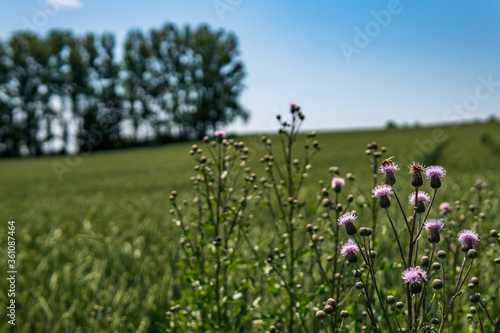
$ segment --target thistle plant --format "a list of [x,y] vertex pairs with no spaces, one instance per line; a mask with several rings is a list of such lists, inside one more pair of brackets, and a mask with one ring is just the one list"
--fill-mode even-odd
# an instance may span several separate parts
[[[181,260],[177,266],[181,271],[181,284],[174,289],[182,290],[176,303],[167,314],[168,324],[166,328],[173,331],[229,331],[248,327],[248,314],[252,300],[249,295],[251,284],[248,271],[240,270],[249,259],[243,255],[241,249],[247,234],[252,215],[248,202],[256,188],[254,184],[256,177],[246,165],[248,150],[243,143],[226,138],[226,131],[216,131],[214,140],[204,137],[206,153],[195,144],[189,152],[194,158],[196,175],[191,177],[194,193],[192,203],[195,209],[189,210],[187,201],[179,204],[175,190],[171,195],[173,222],[181,228],[180,249]],[[234,302],[240,299],[245,301],[235,306]]]
[[[260,141],[265,152],[260,160],[264,168],[254,174],[247,164],[248,149],[244,143],[228,139],[224,131],[217,131],[213,140],[206,138],[203,150],[194,144],[190,153],[195,159],[195,174],[191,179],[194,191],[192,202],[182,201],[174,190],[171,195],[173,220],[182,232],[178,262],[180,281],[173,288],[174,303],[167,315],[165,331],[194,331],[317,332],[322,329],[328,332],[452,332],[457,325],[464,326],[465,317],[471,329],[497,332],[500,326],[500,290],[482,282],[481,264],[500,265],[500,239],[496,230],[482,230],[489,209],[495,202],[484,181],[477,181],[464,197],[446,202],[440,198],[455,199],[457,194],[446,181],[447,170],[439,165],[427,166],[415,162],[408,166],[409,174],[405,177],[396,157],[384,158],[387,149],[374,142],[369,143],[365,152],[370,162],[369,173],[374,177],[370,184],[359,184],[352,173],[343,174],[337,166],[330,167],[327,181],[321,180],[316,191],[310,183],[313,157],[322,150],[315,133],[299,134],[305,117],[298,105],[291,103],[289,117],[276,116],[280,127],[277,136],[263,136]],[[250,221],[255,213],[263,218],[260,231]],[[487,246],[480,236],[487,232],[493,241]],[[464,308],[468,308],[468,316],[462,316]]]

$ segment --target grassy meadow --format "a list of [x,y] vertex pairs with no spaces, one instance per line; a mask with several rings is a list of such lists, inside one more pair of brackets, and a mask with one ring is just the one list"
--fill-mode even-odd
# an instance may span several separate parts
[[[169,194],[175,189],[180,199],[192,200],[191,179],[195,162],[188,152],[193,143],[180,143],[161,147],[90,153],[79,160],[65,157],[50,157],[0,160],[0,255],[2,266],[0,302],[2,306],[0,332],[8,332],[11,328],[5,319],[5,305],[8,301],[6,293],[7,221],[14,220],[16,228],[16,332],[157,332],[166,321],[165,313],[174,303],[175,287],[179,278],[178,268],[180,231],[171,220]],[[347,183],[341,195],[353,194],[356,199],[358,215],[363,216],[363,209],[369,210],[369,202],[363,202],[362,193],[371,196],[373,178],[370,164],[365,152],[366,144],[374,141],[388,149],[383,158],[394,156],[393,160],[401,166],[397,180],[404,200],[410,192],[407,164],[415,160],[429,165],[440,164],[448,170],[436,206],[445,201],[454,202],[468,197],[476,179],[484,180],[491,195],[488,212],[478,227],[484,241],[483,248],[488,248],[489,230],[498,226],[500,211],[498,194],[500,183],[500,122],[435,127],[320,133],[316,137],[322,147],[312,161],[303,195],[305,200],[315,202],[320,190],[318,180],[330,181],[329,167],[338,166],[342,177],[351,172],[357,180]],[[264,167],[259,161],[265,152],[259,136],[237,137],[250,148],[247,164],[259,178],[265,176]],[[487,260],[480,265],[475,265],[473,273],[479,274],[479,268],[484,267],[481,278],[480,291],[484,294],[498,289],[498,266]],[[256,208],[251,222],[258,227],[252,234],[256,237],[269,227],[265,210]],[[491,309],[500,309],[498,301],[491,303]],[[490,255],[500,257],[497,246]],[[58,176],[54,168],[60,172],[61,164],[65,172]],[[380,242],[391,241],[388,233]],[[456,301],[467,305],[468,301],[464,299]],[[261,236],[260,242],[266,243],[266,238]],[[354,294],[351,303],[358,302]]]

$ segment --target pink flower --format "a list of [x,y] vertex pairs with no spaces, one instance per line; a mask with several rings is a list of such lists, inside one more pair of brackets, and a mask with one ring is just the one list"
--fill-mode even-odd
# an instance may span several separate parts
[[463,230],[459,232],[457,236],[459,242],[463,244],[469,243],[476,244],[480,241],[480,237],[479,237],[478,233],[471,230]]
[[[427,202],[430,200],[430,197],[426,192],[422,191],[418,191],[417,201],[420,202],[426,203]],[[409,199],[410,203],[414,205],[415,203],[415,192],[413,192],[409,197]]]
[[227,136],[227,131],[223,130],[216,130],[214,133],[215,136],[221,138],[226,138]]
[[357,218],[356,214],[348,213],[346,213],[339,217],[338,221],[338,225],[345,225],[354,222]]
[[348,242],[344,243],[341,247],[341,251],[340,249],[341,254],[345,256],[351,253],[357,253],[359,252],[359,248],[357,244],[351,239],[349,239]]
[[373,195],[372,197],[377,197],[386,196],[391,193],[392,188],[388,185],[378,185],[380,186],[376,186],[372,191]]
[[426,178],[429,179],[433,177],[445,177],[446,175],[446,171],[443,167],[439,166],[428,166],[425,170]]
[[426,230],[440,230],[444,228],[444,222],[438,219],[431,219],[424,222],[424,226]]
[[404,282],[404,283],[413,284],[419,284],[427,280],[427,272],[420,267],[408,267],[402,274],[402,278]]
[[332,188],[333,188],[338,185],[338,186],[342,186],[345,185],[345,181],[342,177],[337,176],[333,177],[331,184],[332,182]]
[[444,202],[440,204],[439,209],[442,210],[449,210],[450,206],[448,202]]
[[388,163],[384,163],[379,167],[379,171],[382,173],[386,173],[398,171],[399,169],[398,165],[392,162]]

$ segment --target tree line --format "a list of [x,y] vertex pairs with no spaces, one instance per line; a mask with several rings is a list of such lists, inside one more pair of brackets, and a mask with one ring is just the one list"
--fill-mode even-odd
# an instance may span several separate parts
[[243,88],[244,66],[239,57],[238,40],[234,34],[221,30],[213,30],[207,25],[179,28],[172,24],[166,24],[162,27],[145,33],[139,30],[130,30],[125,38],[120,57],[117,56],[116,38],[112,33],[76,35],[69,30],[52,30],[43,37],[28,31],[15,32],[5,41],[0,41],[0,156],[32,156],[46,154],[75,153],[92,143],[94,150],[109,149],[159,143],[203,137],[239,118],[246,120],[249,116],[238,101]]

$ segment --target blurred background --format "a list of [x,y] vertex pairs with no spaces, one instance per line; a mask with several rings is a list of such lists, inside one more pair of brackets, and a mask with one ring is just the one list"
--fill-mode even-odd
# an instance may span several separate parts
[[220,127],[234,133],[260,133],[273,131],[278,127],[273,115],[287,109],[290,102],[298,102],[309,113],[304,129],[327,130],[372,128],[485,120],[499,113],[500,96],[500,5],[497,1],[443,3],[404,1],[318,1],[312,4],[295,1],[273,2],[236,0],[134,1],[50,0],[23,1],[5,0],[0,17],[1,62],[0,103],[2,109],[0,154],[7,156],[66,152],[75,153],[87,145],[92,128],[104,133],[103,141],[95,150],[203,137]]

